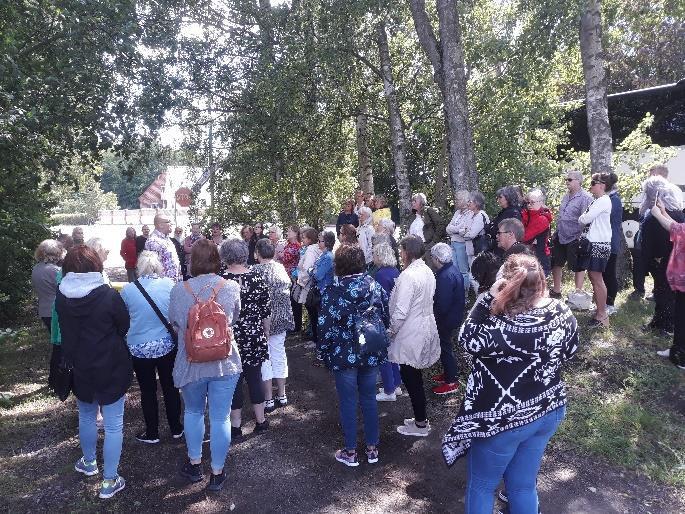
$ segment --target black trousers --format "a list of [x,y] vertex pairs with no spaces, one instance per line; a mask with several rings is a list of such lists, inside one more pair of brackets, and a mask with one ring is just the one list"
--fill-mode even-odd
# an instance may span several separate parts
[[296,302],[291,299],[291,306],[294,318],[294,331],[299,333],[302,329],[302,305]]
[[315,307],[313,308],[306,306],[306,310],[308,315],[309,322],[311,327],[312,335],[312,342],[318,342],[318,308]]
[[667,281],[666,276],[667,258],[662,258],[657,261],[655,260],[650,268],[654,283],[654,299],[655,303],[654,314],[650,326],[667,330],[673,330],[674,326],[674,311],[675,295]]
[[612,253],[608,261],[605,269],[602,275],[607,291],[607,297],[606,304],[610,306],[614,305],[615,300],[618,290],[618,283],[616,275],[616,268],[617,254]]
[[426,421],[426,401],[422,375],[422,370],[414,368],[405,364],[400,364],[400,374],[403,382],[409,394],[412,405],[415,421],[420,422]]
[[675,364],[679,366],[685,366],[685,292],[675,291],[674,294],[675,298],[674,321],[674,338],[670,353],[670,360]]
[[146,432],[149,437],[159,437],[159,421],[157,395],[157,373],[164,398],[166,416],[172,434],[177,434],[184,430],[180,419],[181,411],[181,403],[179,391],[174,386],[172,375],[176,354],[176,349],[168,354],[157,358],[132,358],[134,371],[140,388],[142,409],[146,426]]
[[636,292],[644,294],[645,290],[645,286],[644,286],[646,274],[644,268],[642,260],[642,254],[640,249],[635,248],[631,250],[632,262],[633,263],[632,272],[633,287]]
[[238,380],[232,401],[231,409],[241,409],[244,403],[242,382],[246,380],[250,398],[252,405],[263,403],[265,400],[263,385],[261,374],[261,364],[257,366],[253,366],[242,364],[243,370]]

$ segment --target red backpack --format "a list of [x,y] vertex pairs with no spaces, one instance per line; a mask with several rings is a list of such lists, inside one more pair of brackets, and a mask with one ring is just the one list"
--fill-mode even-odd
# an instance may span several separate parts
[[185,340],[185,347],[188,361],[199,363],[225,359],[231,354],[233,338],[233,333],[224,309],[216,300],[217,294],[225,284],[225,280],[221,279],[212,289],[212,293],[206,301],[202,301],[192,290],[188,282],[184,282],[184,288],[195,298],[195,303],[189,310]]

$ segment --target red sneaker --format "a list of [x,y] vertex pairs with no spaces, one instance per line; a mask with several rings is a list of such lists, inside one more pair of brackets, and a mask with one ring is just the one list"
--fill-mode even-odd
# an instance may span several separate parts
[[436,386],[432,388],[433,393],[440,395],[445,395],[457,392],[459,387],[457,383],[453,383],[451,384],[447,383],[443,383],[443,384]]
[[436,375],[431,378],[432,381],[437,383],[441,384],[445,383],[445,374],[443,373]]

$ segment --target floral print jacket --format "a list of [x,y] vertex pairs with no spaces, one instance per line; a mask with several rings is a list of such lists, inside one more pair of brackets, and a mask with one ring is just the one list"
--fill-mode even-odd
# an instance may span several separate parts
[[326,288],[322,295],[318,321],[319,331],[318,351],[329,370],[336,371],[350,368],[378,366],[387,360],[387,349],[374,354],[360,355],[358,349],[358,339],[355,328],[357,317],[371,306],[378,314],[387,328],[389,322],[388,309],[388,296],[384,289],[367,274],[358,274],[342,277],[334,277],[332,285]]

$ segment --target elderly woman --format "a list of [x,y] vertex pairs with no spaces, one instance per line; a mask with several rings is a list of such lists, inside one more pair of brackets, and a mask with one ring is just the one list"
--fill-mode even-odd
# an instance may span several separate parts
[[[300,257],[300,251],[302,246],[300,238],[300,230],[298,226],[293,225],[288,227],[286,235],[287,241],[282,254],[281,261],[292,281],[294,285],[297,279],[297,268]],[[291,298],[291,307],[293,312],[295,328],[294,329],[295,332],[300,332],[302,327],[302,305],[295,298]]]
[[[492,241],[496,241],[496,236],[498,231],[499,223],[503,220],[509,218],[514,218],[521,221],[521,202],[519,194],[517,190],[514,186],[506,186],[497,190],[496,195],[497,202],[500,207],[500,210],[494,219],[493,218],[486,229],[487,234],[490,236]],[[496,245],[491,250],[500,257],[503,255],[503,250]]]
[[282,240],[282,232],[279,226],[273,223],[268,230],[267,236],[274,248],[274,255],[273,259],[277,262],[282,263],[282,259],[286,244],[286,242]]
[[433,304],[433,310],[437,327],[441,350],[440,357],[443,367],[443,373],[433,377],[433,381],[439,384],[432,389],[433,393],[440,395],[446,395],[458,391],[458,371],[453,349],[452,337],[455,330],[461,325],[465,303],[465,293],[462,275],[457,267],[453,265],[451,248],[445,243],[438,243],[431,250],[431,254],[436,270],[436,286]]
[[578,267],[582,270],[587,270],[589,279],[592,284],[595,301],[597,308],[595,315],[590,322],[590,327],[608,326],[608,316],[606,309],[607,290],[602,276],[610,256],[612,231],[610,221],[611,207],[611,201],[606,192],[612,185],[610,173],[594,173],[592,177],[589,191],[595,199],[579,218],[579,222],[586,226],[582,236],[587,242],[585,250],[579,253],[578,260]]
[[504,277],[493,286],[492,292],[482,296],[469,314],[460,335],[460,343],[473,357],[473,368],[467,383],[465,397],[455,421],[443,439],[443,454],[449,466],[468,452],[468,468],[465,513],[489,513],[493,511],[495,489],[503,476],[511,512],[530,513],[538,512],[536,480],[545,447],[564,417],[566,400],[564,384],[561,378],[561,365],[576,352],[578,340],[576,320],[567,306],[561,302],[547,297],[544,272],[535,256],[516,254],[508,258],[504,266]]
[[235,340],[231,342],[231,351],[225,358],[207,362],[192,362],[187,358],[186,339],[189,311],[198,301],[207,302],[211,296],[222,306],[229,325],[234,325],[240,311],[240,288],[235,282],[224,280],[217,276],[221,266],[218,250],[214,243],[206,239],[202,239],[193,244],[191,252],[191,278],[187,281],[178,283],[172,288],[169,306],[169,320],[178,332],[178,347],[173,373],[174,383],[181,391],[185,405],[184,422],[188,459],[179,473],[194,483],[204,480],[202,465],[202,443],[204,438],[205,424],[204,419],[207,405],[209,409],[211,468],[211,475],[207,491],[221,491],[226,478],[224,467],[231,441],[229,409],[242,368],[241,359]]
[[[653,317],[644,328],[648,330],[665,333],[670,336],[674,330],[674,319],[675,297],[667,279],[667,268],[670,255],[673,249],[673,243],[669,236],[669,233],[649,211],[641,224],[641,249],[645,270],[651,273],[654,281],[654,298],[655,304]],[[651,205],[655,205],[657,198],[670,218],[677,223],[685,222],[685,217],[680,209],[680,198],[676,197],[672,188],[668,187],[662,177],[649,177],[642,186],[647,202],[651,201]]]
[[357,229],[357,235],[360,246],[364,252],[365,260],[367,266],[371,264],[373,260],[372,253],[372,238],[375,232],[372,223],[372,210],[368,207],[363,207],[359,209],[359,217],[360,223]]
[[[373,250],[375,273],[372,275],[374,279],[385,291],[389,297],[394,287],[396,279],[399,275],[398,264],[392,248],[387,242],[381,242],[374,245]],[[376,401],[396,401],[396,397],[402,395],[400,369],[398,364],[387,361],[380,365],[380,369],[383,385],[376,396]]]
[[[256,258],[258,263],[253,269],[263,277],[268,289],[271,311],[268,321],[268,351],[269,359],[264,362],[261,369],[265,398],[265,412],[269,413],[277,408],[286,406],[288,402],[286,394],[286,379],[288,375],[288,365],[285,347],[286,332],[294,328],[294,323],[290,300],[290,279],[282,264],[273,260],[275,255],[275,248],[271,241],[262,239],[256,243]],[[272,381],[275,380],[278,390],[275,401],[273,397]]]
[[319,292],[323,294],[325,288],[332,284],[334,272],[333,269],[333,250],[336,240],[335,233],[328,231],[322,231],[318,237],[318,246],[321,253],[315,263],[312,277]]
[[441,241],[445,235],[445,222],[437,209],[428,206],[426,195],[422,193],[416,193],[412,198],[412,210],[417,214],[409,227],[408,231],[409,235],[415,235],[425,241],[427,251],[435,244]]
[[[321,250],[318,243],[318,232],[313,228],[307,228],[301,233],[304,252],[299,261],[297,268],[297,282],[302,288],[297,302],[302,305],[306,303],[306,299],[309,292],[310,288],[314,286],[313,268],[317,260],[321,254]],[[315,308],[305,305],[312,331],[312,343],[318,342],[317,323],[317,312]]]
[[539,189],[532,189],[527,195],[527,201],[526,206],[522,211],[522,221],[524,229],[523,243],[533,248],[535,254],[542,266],[547,277],[551,271],[550,253],[549,242],[550,227],[553,217],[551,211],[544,205],[545,199],[543,192]]
[[319,322],[321,335],[318,350],[326,365],[334,374],[344,438],[344,448],[335,453],[336,460],[347,466],[359,466],[356,450],[357,442],[357,407],[361,407],[364,423],[367,462],[371,464],[378,462],[379,425],[375,389],[378,368],[387,358],[387,348],[380,348],[374,352],[361,353],[355,325],[361,313],[368,313],[387,326],[387,296],[383,288],[364,272],[366,265],[363,252],[360,247],[352,245],[341,245],[336,252],[335,259],[336,278],[323,294]]
[[60,283],[55,302],[61,331],[62,353],[64,360],[73,367],[72,390],[76,398],[79,412],[79,438],[83,455],[76,463],[75,470],[88,476],[97,475],[99,471],[96,460],[97,429],[96,419],[99,406],[103,415],[105,436],[103,448],[104,472],[99,494],[100,498],[110,498],[125,487],[125,481],[117,472],[122,449],[125,394],[130,385],[132,377],[131,358],[124,339],[129,328],[129,316],[125,305],[119,294],[108,286],[104,278],[102,261],[96,252],[88,246],[79,245],[72,248],[64,258],[63,269],[64,277]]
[[388,331],[391,341],[388,357],[391,361],[400,365],[400,374],[410,397],[414,414],[414,419],[406,419],[403,425],[397,427],[397,431],[403,435],[424,437],[430,433],[430,425],[426,415],[426,401],[423,386],[422,369],[430,367],[438,360],[440,353],[439,337],[433,311],[433,301],[436,285],[434,274],[422,259],[424,248],[422,240],[416,236],[407,236],[400,243],[400,255],[404,269],[397,279],[390,298],[390,326]]
[[231,410],[232,436],[242,436],[242,410],[243,404],[242,381],[246,381],[256,420],[255,432],[262,432],[268,430],[268,422],[265,417],[265,399],[261,373],[262,365],[268,358],[268,335],[266,330],[267,320],[271,313],[269,298],[269,290],[261,273],[257,270],[252,270],[246,267],[248,256],[248,246],[245,241],[234,238],[225,240],[220,249],[220,255],[225,267],[222,277],[240,285],[240,313],[233,325],[234,336],[240,352],[243,370],[236,387]]
[[398,245],[397,241],[394,236],[396,228],[396,224],[389,218],[382,218],[379,222],[376,228],[377,234],[383,234],[387,236],[389,243],[394,254],[396,262],[399,262],[399,252]]
[[62,260],[64,253],[62,246],[55,240],[49,239],[41,242],[34,253],[34,258],[36,262],[32,270],[31,279],[32,288],[38,299],[38,314],[49,332],[51,328],[52,308],[57,290],[57,275],[60,271],[59,264]]
[[358,215],[354,211],[354,201],[351,199],[346,199],[343,205],[343,210],[340,212],[336,221],[336,234],[340,237],[342,226],[348,224],[358,228],[359,222]]
[[[673,248],[670,256],[666,274],[668,282],[674,294],[674,326],[673,343],[671,347],[657,352],[659,356],[670,359],[679,369],[685,370],[685,223],[678,223],[672,218],[660,199],[651,209],[651,214],[670,234],[670,239],[673,244]],[[671,198],[675,195],[668,194],[664,195]]]
[[[484,208],[485,199],[481,192],[475,191],[470,194],[467,204],[467,208],[473,213],[472,223],[463,230],[463,236],[466,243],[466,249],[470,270],[475,257],[480,253],[490,250],[487,240],[489,236],[485,233],[490,221],[490,219]],[[474,290],[478,289],[477,284],[474,284]]]
[[89,247],[95,251],[100,259],[103,265],[103,269],[102,273],[105,281],[108,285],[112,285],[107,274],[104,270],[104,264],[108,257],[109,253],[109,249],[105,248],[102,239],[95,237],[96,238],[91,238],[85,242],[85,245]]
[[[134,371],[140,387],[141,403],[146,429],[135,436],[137,440],[149,444],[159,443],[159,419],[157,397],[157,376],[161,386],[164,399],[167,420],[173,439],[180,439],[183,435],[183,426],[180,420],[181,406],[179,391],[174,386],[172,373],[177,352],[171,325],[168,321],[169,300],[174,281],[167,277],[162,277],[163,269],[157,253],[143,250],[137,260],[136,272],[139,278],[133,283],[129,283],[122,289],[121,294],[130,316],[130,326],[127,336],[127,344],[132,357]],[[165,319],[158,317],[152,303]],[[140,289],[146,292],[149,300]]]
[[465,190],[456,191],[455,198],[455,212],[450,222],[446,228],[446,232],[450,236],[454,265],[462,274],[464,287],[468,291],[469,284],[470,270],[466,240],[464,236],[474,222],[474,217],[478,214],[469,208],[470,193]]
[[121,243],[120,254],[124,261],[128,282],[132,282],[136,280],[136,274],[135,272],[136,268],[137,254],[135,238],[136,238],[136,233],[134,227],[128,227],[125,233],[125,237]]

